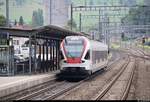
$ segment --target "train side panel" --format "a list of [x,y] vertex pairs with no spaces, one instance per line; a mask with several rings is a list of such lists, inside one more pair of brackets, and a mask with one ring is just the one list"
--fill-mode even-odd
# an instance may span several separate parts
[[[85,74],[84,73],[89,75],[90,74],[103,68],[106,66],[107,66],[108,58],[108,46],[100,42],[87,39],[88,38],[83,37],[82,39],[84,39],[84,44],[80,46],[84,46],[84,48],[81,55],[82,55],[81,58],[77,57],[71,57],[73,56],[72,53],[78,49],[75,48],[73,52],[67,53],[65,51],[66,49],[64,50],[65,47],[64,47],[63,43],[65,43],[65,39],[62,44],[61,42],[61,47],[62,55],[64,55],[64,58],[60,61],[60,65],[61,69],[60,67],[62,73],[66,73],[64,74],[66,75],[70,74],[71,76],[75,75],[76,72],[77,74],[78,75],[81,71],[81,74]],[[76,61],[76,59],[80,59],[80,62]],[[72,49],[67,49],[67,52],[68,50],[72,51]],[[66,55],[67,54],[70,56],[68,58]],[[67,63],[67,61],[69,58],[70,60]],[[76,47],[78,46],[74,45],[76,46],[72,45],[72,46]],[[70,36],[70,38],[74,38],[72,37]],[[88,54],[89,56],[89,57],[87,56]],[[79,38],[81,38],[80,36]],[[68,44],[67,42],[66,44]]]
[[107,66],[108,60],[108,47],[106,45],[99,42],[93,41],[91,41],[91,57],[92,65],[91,69],[92,67],[92,72],[98,71],[99,70]]

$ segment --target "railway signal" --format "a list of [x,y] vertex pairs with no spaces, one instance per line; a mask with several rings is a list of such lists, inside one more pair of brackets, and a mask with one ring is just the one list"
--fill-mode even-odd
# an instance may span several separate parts
[[142,39],[142,43],[144,46],[145,42],[145,37],[143,37]]
[[121,36],[122,40],[124,40],[125,36],[123,32]]

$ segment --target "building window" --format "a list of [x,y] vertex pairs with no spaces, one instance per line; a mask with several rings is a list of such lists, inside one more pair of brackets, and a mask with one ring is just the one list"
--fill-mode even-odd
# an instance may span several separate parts
[[19,40],[13,40],[13,45],[19,45]]

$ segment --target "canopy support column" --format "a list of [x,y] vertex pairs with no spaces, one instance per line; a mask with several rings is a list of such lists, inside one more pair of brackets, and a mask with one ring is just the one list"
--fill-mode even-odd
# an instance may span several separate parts
[[37,49],[37,45],[36,34],[34,37],[35,46],[34,44],[34,70],[36,73],[37,69],[37,59],[36,55]]
[[32,51],[31,46],[32,48],[31,41],[31,35],[29,35],[29,74],[32,74]]

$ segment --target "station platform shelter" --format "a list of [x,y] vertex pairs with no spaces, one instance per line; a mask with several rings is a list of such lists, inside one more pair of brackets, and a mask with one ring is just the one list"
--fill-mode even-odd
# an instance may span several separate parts
[[[70,31],[59,27],[51,25],[47,25],[49,26],[44,26],[37,28],[30,29],[20,28],[19,29],[13,28],[0,28],[0,72],[0,76],[4,75],[8,76],[12,76],[20,74],[25,74],[29,75],[39,73],[45,73],[59,70],[60,50],[60,43],[64,37],[65,38],[67,36],[71,36],[75,35],[80,36],[89,36],[84,34],[83,33]],[[28,49],[28,55],[27,57],[19,58],[15,54],[14,52],[13,37],[27,38],[28,39],[23,46],[24,49]],[[21,55],[19,56],[24,56],[25,54],[25,53]]]

